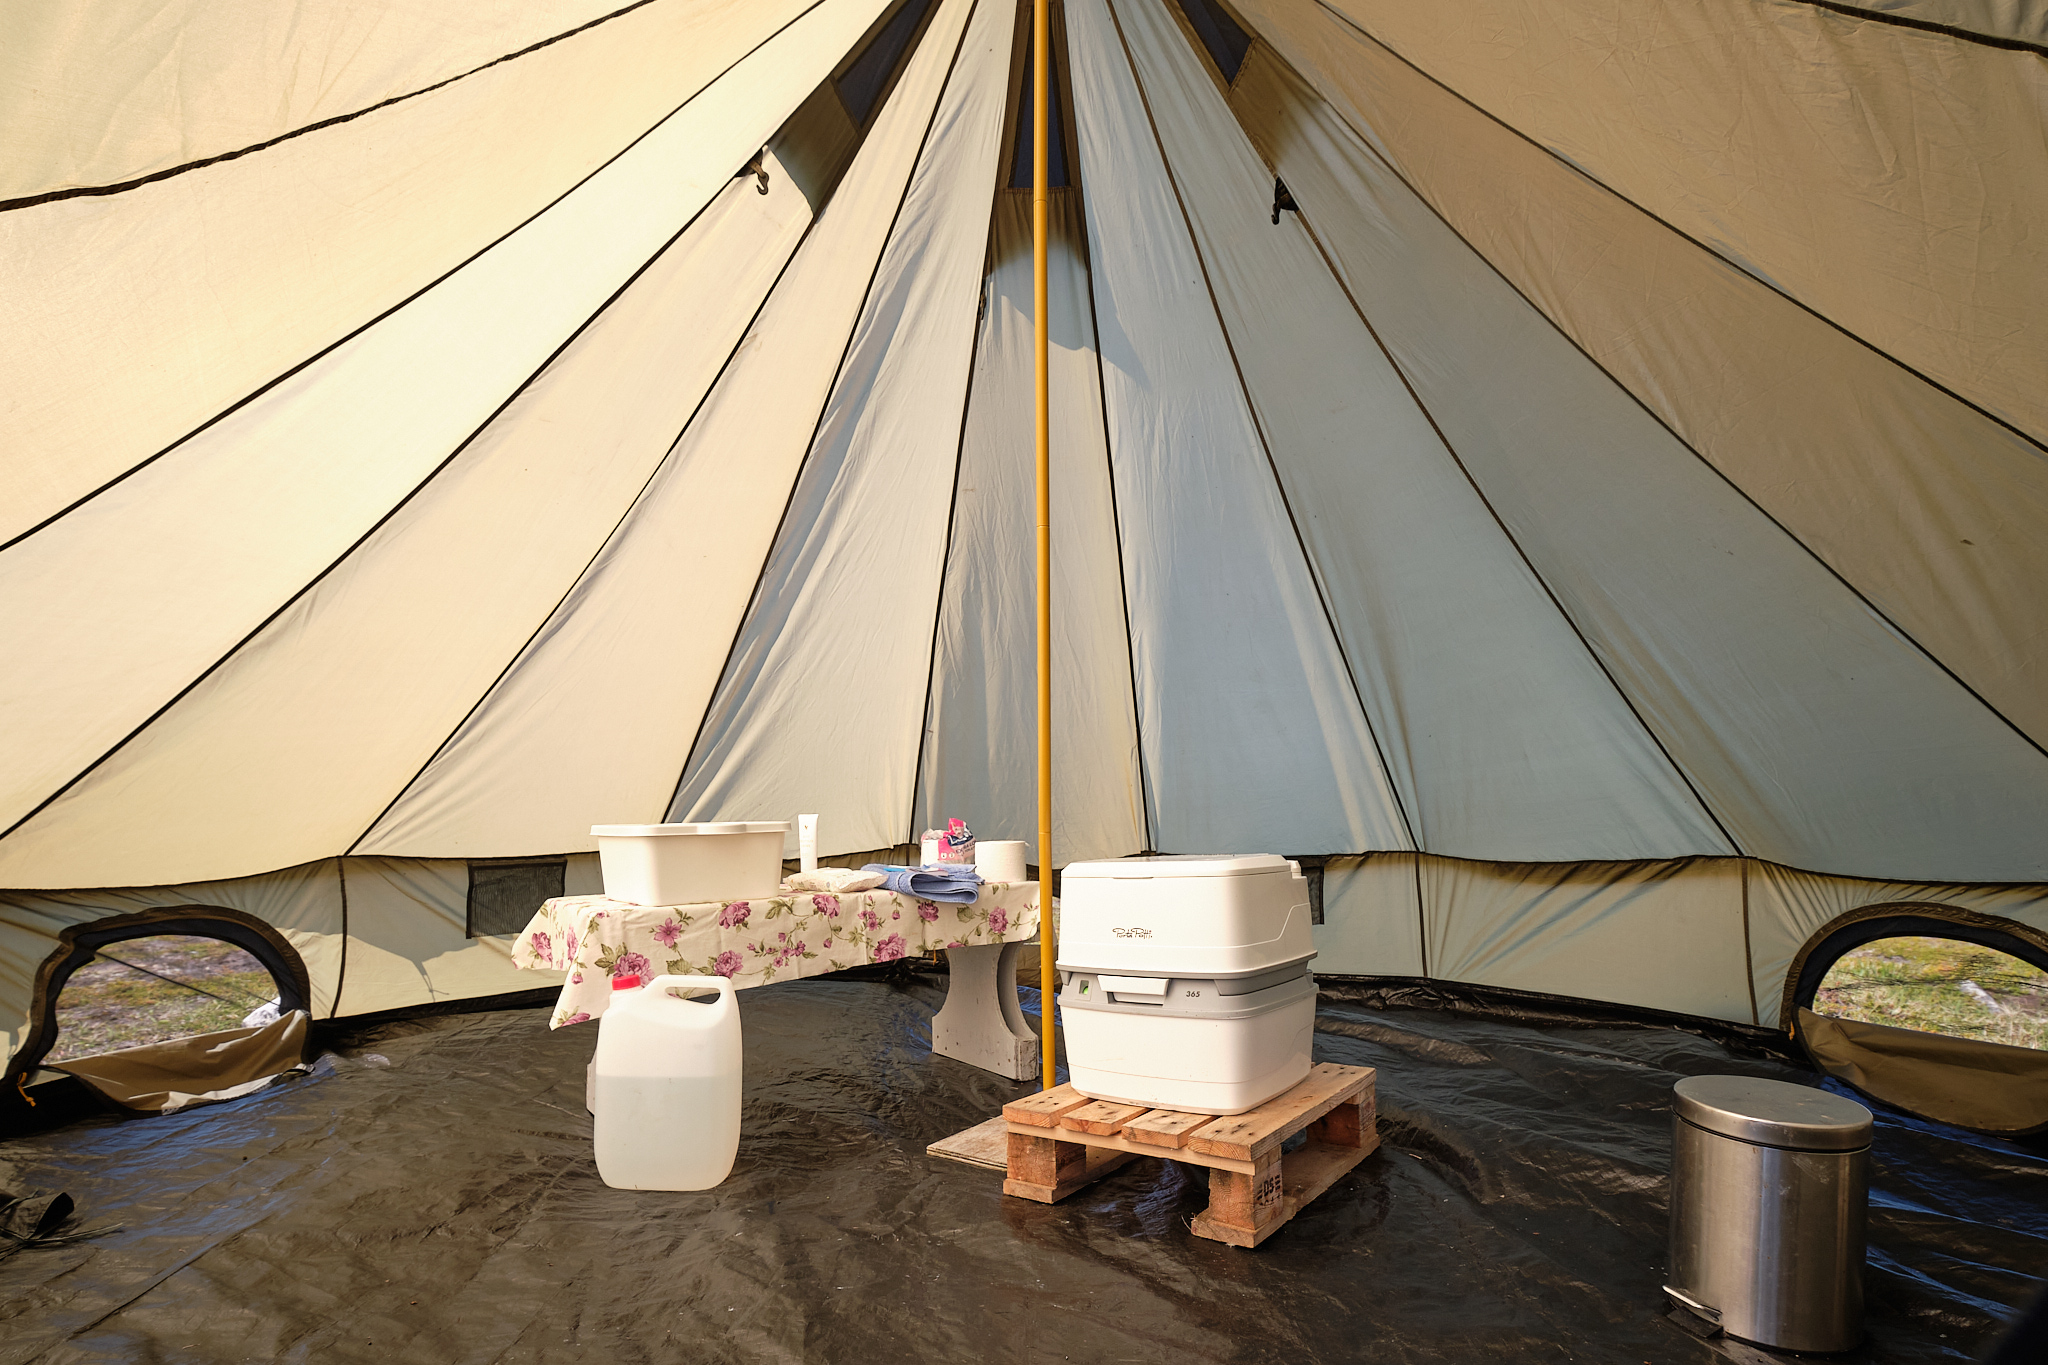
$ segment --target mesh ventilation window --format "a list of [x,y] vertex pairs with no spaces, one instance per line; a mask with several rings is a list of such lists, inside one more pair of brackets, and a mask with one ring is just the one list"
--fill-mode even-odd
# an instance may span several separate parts
[[1183,11],[1227,82],[1234,80],[1245,59],[1252,41],[1250,37],[1215,0],[1182,0]]
[[470,862],[467,902],[467,933],[470,938],[516,934],[523,930],[544,901],[564,895],[566,859],[494,863]]
[[[1022,69],[1012,173],[1008,182],[1011,189],[1029,189],[1034,187],[1033,138],[1035,111],[1033,74],[1035,59],[1034,40],[1027,29],[1026,50]],[[1055,50],[1048,74],[1052,103],[1049,115],[1048,187],[1064,187],[1069,184],[1066,153],[1059,67]]]
[[934,0],[908,0],[836,80],[839,95],[854,123],[864,124],[889,85],[890,79]]

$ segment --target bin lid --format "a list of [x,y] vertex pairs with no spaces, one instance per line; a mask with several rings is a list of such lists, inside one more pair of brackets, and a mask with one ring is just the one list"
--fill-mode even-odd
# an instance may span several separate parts
[[1674,1085],[1675,1112],[1687,1121],[1707,1131],[1753,1143],[1804,1151],[1850,1151],[1870,1145],[1873,1120],[1869,1110],[1855,1101],[1815,1087],[1746,1076],[1712,1075],[1690,1077]]
[[1072,863],[1061,869],[1062,879],[1130,879],[1172,877],[1183,878],[1237,876],[1287,872],[1291,866],[1289,860],[1273,854],[1177,854],[1097,860]]
[[770,822],[734,822],[631,825],[593,825],[591,835],[603,837],[639,837],[681,835],[787,834],[792,825],[788,821]]

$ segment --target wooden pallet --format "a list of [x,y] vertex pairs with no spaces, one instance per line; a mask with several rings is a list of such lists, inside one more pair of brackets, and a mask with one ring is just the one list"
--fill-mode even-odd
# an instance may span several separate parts
[[[1003,1113],[1009,1151],[1004,1193],[1045,1203],[1055,1202],[1140,1156],[1165,1157],[1211,1168],[1210,1205],[1191,1225],[1197,1235],[1243,1247],[1256,1247],[1377,1148],[1374,1069],[1324,1063],[1314,1067],[1303,1083],[1245,1114],[1220,1117],[1090,1100],[1066,1084],[1005,1106]],[[1308,1142],[1283,1156],[1282,1144],[1306,1128]]]

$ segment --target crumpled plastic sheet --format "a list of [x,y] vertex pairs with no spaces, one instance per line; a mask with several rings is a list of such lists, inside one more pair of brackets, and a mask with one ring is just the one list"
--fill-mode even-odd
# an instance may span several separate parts
[[[0,1362],[207,1360],[431,1362],[605,1361],[1612,1362],[1686,1365],[1790,1359],[1680,1330],[1663,1300],[1670,1086],[1685,1075],[1730,1071],[1816,1083],[1813,1075],[1764,1054],[1667,1027],[1542,1022],[1373,1005],[1371,994],[1323,982],[1317,1058],[1378,1067],[1382,1148],[1255,1252],[1193,1238],[1186,1224],[1206,1203],[1206,1173],[1172,1161],[1140,1160],[1054,1207],[1002,1196],[1000,1174],[925,1156],[924,1148],[1031,1090],[929,1052],[943,978],[904,971],[891,978],[815,979],[744,992],[745,1116],[737,1168],[719,1189],[690,1195],[609,1190],[596,1177],[582,1092],[595,1029],[547,1030],[545,1010],[514,1010],[380,1025],[340,1036],[311,1074],[233,1103],[151,1119],[93,1121],[0,1145],[0,1187],[68,1190],[86,1218],[122,1225],[105,1237],[0,1260]],[[1866,1342],[1846,1361],[1974,1361],[2038,1291],[2048,1259],[2048,1145],[1985,1138],[1880,1113],[1874,1155]]]

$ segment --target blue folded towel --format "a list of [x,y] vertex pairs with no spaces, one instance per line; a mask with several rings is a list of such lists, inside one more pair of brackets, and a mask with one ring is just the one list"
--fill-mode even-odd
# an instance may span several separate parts
[[936,902],[956,904],[971,904],[977,899],[982,880],[969,864],[948,865],[944,871],[929,867],[904,867],[869,863],[861,870],[884,875],[883,887],[890,891]]

